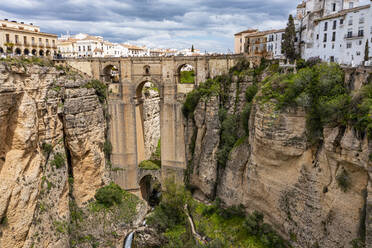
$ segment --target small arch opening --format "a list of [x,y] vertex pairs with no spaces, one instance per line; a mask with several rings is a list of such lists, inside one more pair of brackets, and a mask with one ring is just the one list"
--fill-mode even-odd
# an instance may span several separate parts
[[22,53],[22,52],[20,48],[16,48],[15,51],[16,56],[17,55],[21,55]]
[[183,64],[179,69],[179,82],[182,84],[194,84],[195,82],[195,71],[192,65],[188,64]]
[[51,53],[48,49],[46,52],[46,56],[50,56],[51,54]]
[[109,65],[104,68],[103,73],[104,80],[109,83],[119,83],[120,79],[119,70],[116,66],[112,65]]
[[33,56],[36,56],[37,54],[37,50],[35,49],[33,49],[32,52],[31,52]]
[[145,67],[144,65],[144,73],[147,75],[151,74],[150,73],[150,66],[146,65]]
[[160,203],[161,195],[161,185],[158,179],[150,175],[145,175],[140,181],[139,186],[140,184],[141,194],[142,198],[147,201],[150,206],[153,207],[159,204]]
[[39,56],[43,57],[44,55],[44,51],[42,50],[39,51]]
[[29,49],[25,48],[27,49],[24,49],[24,55],[27,55],[25,56],[29,55],[30,52]]
[[4,51],[2,47],[0,47],[0,53],[4,53]]

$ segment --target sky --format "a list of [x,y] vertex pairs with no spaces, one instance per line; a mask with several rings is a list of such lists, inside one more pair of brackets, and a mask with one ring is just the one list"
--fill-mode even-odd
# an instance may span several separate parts
[[60,35],[68,32],[72,34],[81,33],[103,36],[105,40],[121,43],[130,43],[152,47],[181,49],[193,46],[202,51],[227,53],[233,51],[233,34],[249,28],[268,29],[284,28],[290,13],[294,14],[296,6],[301,0],[2,0],[0,7],[0,18],[21,21],[32,23],[41,27],[41,31],[53,33]]

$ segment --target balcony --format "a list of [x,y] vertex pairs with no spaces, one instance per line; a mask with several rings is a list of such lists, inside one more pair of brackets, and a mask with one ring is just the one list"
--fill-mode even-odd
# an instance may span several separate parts
[[345,35],[344,38],[347,39],[360,39],[364,37],[364,35],[362,32],[361,34],[355,35]]

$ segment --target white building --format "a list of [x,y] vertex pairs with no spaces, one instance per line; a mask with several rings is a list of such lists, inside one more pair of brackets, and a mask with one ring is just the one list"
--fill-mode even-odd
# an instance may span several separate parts
[[[365,44],[367,40],[370,40],[372,16],[370,16],[370,5],[365,5],[357,7],[345,9],[330,14],[314,20],[314,35],[311,47],[306,47],[303,57],[304,59],[308,59],[311,57],[318,57],[327,62],[335,62],[351,66],[356,66],[362,64],[364,60],[364,56]],[[348,7],[355,6],[355,2],[350,1]]]
[[266,35],[267,43],[266,41],[267,47],[267,51],[272,55],[270,56],[274,59],[284,59],[284,55],[282,53],[282,45],[283,35],[285,31],[285,29],[280,29],[282,30],[276,30]]

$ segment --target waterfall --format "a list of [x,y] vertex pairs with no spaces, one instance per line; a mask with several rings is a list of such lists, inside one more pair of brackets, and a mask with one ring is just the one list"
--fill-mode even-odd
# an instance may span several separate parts
[[126,237],[125,241],[124,248],[131,248],[133,238],[134,234],[134,231],[132,232]]

